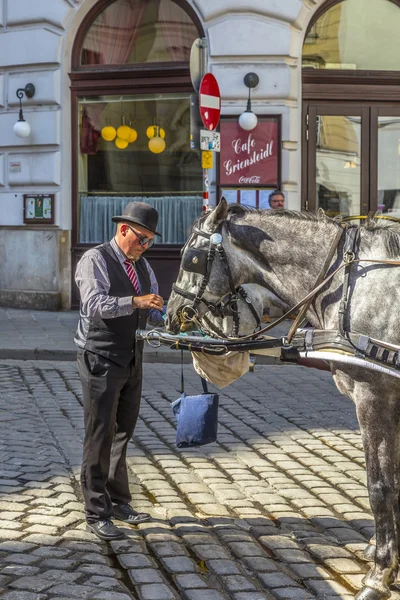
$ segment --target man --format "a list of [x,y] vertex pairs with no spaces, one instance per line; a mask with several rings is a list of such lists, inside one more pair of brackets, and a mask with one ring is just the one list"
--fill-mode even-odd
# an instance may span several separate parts
[[[276,189],[269,194],[268,199],[269,205],[271,209],[284,209],[284,196],[282,191]],[[262,318],[262,322],[268,323],[271,321],[270,312],[270,306],[267,306]]]
[[279,190],[274,190],[269,194],[268,201],[271,209],[283,209],[285,200],[283,193]]
[[116,235],[112,240],[87,251],[78,263],[75,279],[81,295],[80,316],[75,341],[78,347],[78,366],[83,392],[85,434],[81,475],[81,482],[85,505],[87,528],[103,540],[114,540],[125,536],[112,522],[111,518],[135,524],[149,520],[150,514],[137,512],[130,506],[131,496],[129,488],[126,460],[127,444],[132,436],[139,412],[142,383],[142,356],[143,342],[135,342],[135,330],[145,328],[149,313],[154,325],[163,324],[162,315],[163,299],[158,293],[158,285],[153,271],[142,255],[153,243],[158,221],[158,213],[152,206],[141,202],[132,202],[125,207],[122,215],[111,217],[117,224]]

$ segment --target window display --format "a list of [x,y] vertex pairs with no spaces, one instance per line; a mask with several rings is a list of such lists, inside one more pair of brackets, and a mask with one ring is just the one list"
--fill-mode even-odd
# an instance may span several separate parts
[[126,204],[135,200],[149,202],[159,210],[162,244],[184,244],[189,226],[202,212],[202,176],[200,151],[190,150],[190,110],[189,93],[121,96],[101,96],[79,99],[78,105],[79,117],[78,189],[79,243],[100,243],[112,237],[114,231],[111,216],[119,214]]

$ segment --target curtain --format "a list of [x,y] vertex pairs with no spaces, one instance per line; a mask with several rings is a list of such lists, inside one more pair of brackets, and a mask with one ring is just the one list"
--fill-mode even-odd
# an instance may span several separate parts
[[142,20],[146,5],[146,0],[118,0],[102,12],[93,24],[89,30],[84,43],[82,57],[82,64],[91,65],[100,64],[107,65],[126,64],[129,60]]
[[80,146],[81,154],[93,155],[97,153],[98,142],[101,134],[101,115],[106,106],[106,103],[87,105],[83,107],[81,119],[80,138]]
[[203,201],[201,196],[126,197],[110,196],[94,196],[80,195],[80,218],[79,243],[102,243],[111,239],[115,233],[115,223],[111,221],[112,216],[121,215],[125,206],[130,202],[139,201],[145,202],[156,208],[159,214],[159,221],[158,230],[162,235],[161,239],[156,236],[155,243],[172,244],[184,244],[188,236],[192,224],[202,213],[202,205]]
[[171,61],[189,61],[191,47],[197,36],[197,32],[192,20],[182,8],[170,0],[161,0],[159,11],[159,20],[166,45]]
[[92,121],[87,112],[85,108],[82,113],[81,127],[80,142],[80,148],[81,154],[93,155],[97,153],[97,149],[98,141],[100,136],[100,132],[93,126]]

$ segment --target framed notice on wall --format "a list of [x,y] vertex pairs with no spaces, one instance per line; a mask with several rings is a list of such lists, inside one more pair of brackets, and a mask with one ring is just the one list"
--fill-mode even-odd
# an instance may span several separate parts
[[27,194],[23,196],[24,200],[24,223],[30,224],[34,223],[41,224],[54,224],[54,194]]
[[259,117],[258,123],[254,130],[250,131],[243,130],[239,125],[237,117],[222,118],[220,123],[221,145],[219,171],[219,195],[225,197],[228,202],[236,202],[262,208],[268,208],[268,195],[271,190],[280,188],[281,182],[281,157],[280,116],[270,116],[266,117]]

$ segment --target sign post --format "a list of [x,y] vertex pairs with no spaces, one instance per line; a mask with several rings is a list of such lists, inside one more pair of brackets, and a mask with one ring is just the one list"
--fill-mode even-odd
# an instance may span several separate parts
[[219,137],[216,131],[210,140],[208,135],[203,135],[214,131],[219,123],[221,106],[220,90],[216,78],[210,73],[206,73],[200,82],[199,92],[200,102],[199,100],[200,116],[207,131],[200,132],[200,145],[202,149],[203,185],[203,211],[207,210],[209,203],[209,185],[208,168],[212,168],[212,152],[210,157],[210,151],[219,149]]

